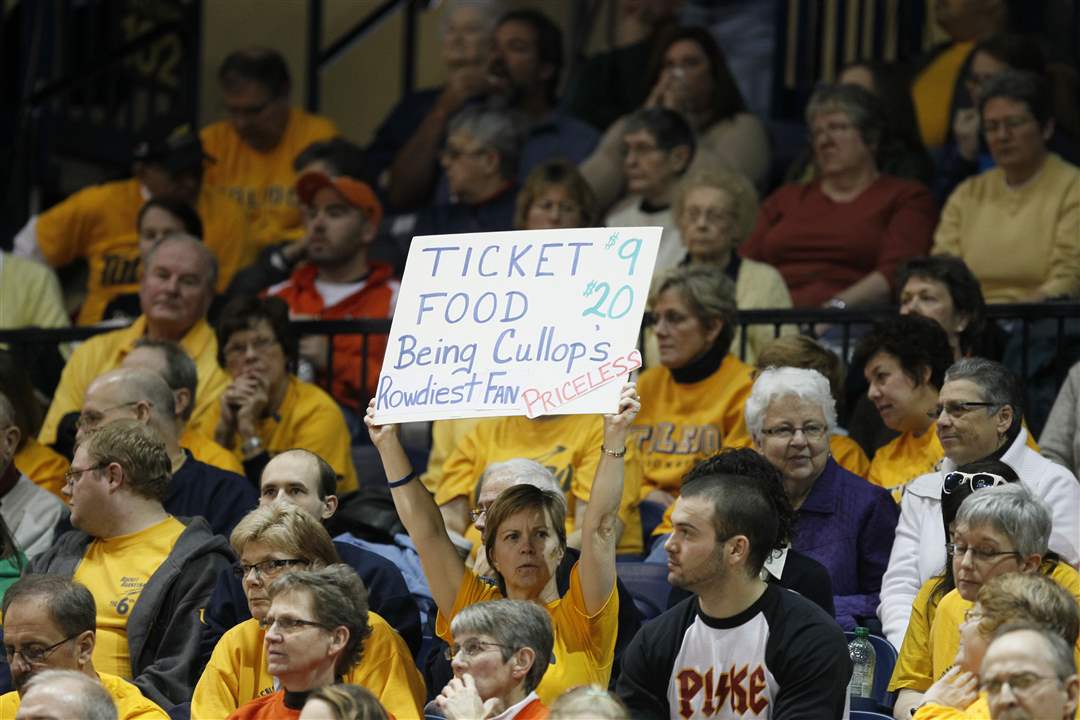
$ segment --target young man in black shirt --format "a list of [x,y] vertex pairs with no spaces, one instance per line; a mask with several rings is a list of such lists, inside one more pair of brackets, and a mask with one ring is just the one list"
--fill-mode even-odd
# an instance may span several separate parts
[[641,628],[624,653],[617,691],[635,718],[815,718],[830,719],[846,716],[849,680],[852,668],[843,632],[831,617],[801,595],[761,580],[761,569],[772,552],[782,548],[783,524],[790,521],[791,509],[776,478],[723,474],[722,456],[702,462],[687,475],[672,514],[674,531],[667,542],[669,582],[696,593]]

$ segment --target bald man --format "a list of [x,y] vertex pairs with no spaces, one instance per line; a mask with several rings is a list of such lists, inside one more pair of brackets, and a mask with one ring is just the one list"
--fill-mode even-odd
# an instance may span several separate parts
[[118,720],[116,705],[100,683],[82,673],[70,670],[48,670],[41,673],[29,682],[18,712],[15,716],[15,720],[69,720],[74,717],[83,720]]
[[14,457],[20,443],[21,433],[16,421],[14,406],[6,396],[0,392],[0,513],[20,549],[30,558],[46,550],[52,542],[57,523],[66,518],[67,511],[63,503],[55,496],[35,484],[31,479],[19,472],[14,463]]
[[183,426],[175,410],[175,394],[159,374],[146,369],[124,367],[104,374],[93,381],[87,390],[76,436],[77,442],[82,442],[86,435],[102,425],[118,418],[133,418],[153,428],[162,437],[171,461],[172,481],[162,504],[169,514],[179,517],[204,516],[214,533],[227,538],[237,523],[258,504],[257,494],[245,477],[199,461],[180,442]]

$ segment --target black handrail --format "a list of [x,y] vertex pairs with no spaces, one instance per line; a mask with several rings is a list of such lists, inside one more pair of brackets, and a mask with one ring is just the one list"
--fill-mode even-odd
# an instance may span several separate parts
[[399,10],[404,10],[402,78],[404,92],[411,92],[415,85],[416,43],[418,9],[426,9],[429,3],[422,0],[385,0],[336,39],[326,49],[321,49],[324,18],[324,0],[309,0],[308,24],[307,81],[306,107],[313,112],[318,111],[320,103],[320,80],[322,71],[335,62],[358,42],[369,34],[392,13]]

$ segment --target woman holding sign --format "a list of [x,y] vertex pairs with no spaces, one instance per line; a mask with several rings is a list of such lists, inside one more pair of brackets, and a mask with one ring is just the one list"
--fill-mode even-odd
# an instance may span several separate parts
[[399,441],[396,425],[380,426],[374,422],[374,405],[369,405],[366,422],[385,469],[397,511],[416,547],[439,611],[436,633],[453,646],[449,631],[450,622],[463,607],[501,597],[534,601],[544,606],[551,616],[555,636],[554,659],[536,690],[547,705],[567,689],[589,682],[607,686],[614,656],[619,602],[615,587],[616,515],[622,491],[623,459],[629,427],[641,407],[635,385],[627,384],[623,389],[617,414],[605,417],[601,457],[583,525],[581,558],[572,572],[569,592],[562,599],[557,594],[555,571],[565,551],[565,500],[556,493],[523,484],[504,491],[488,511],[483,543],[490,566],[495,570],[498,587],[489,586],[467,568],[447,534],[441,514],[428,491],[418,481]]

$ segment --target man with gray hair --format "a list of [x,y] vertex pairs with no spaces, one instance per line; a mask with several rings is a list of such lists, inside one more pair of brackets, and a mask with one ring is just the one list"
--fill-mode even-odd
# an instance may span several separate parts
[[192,357],[198,369],[198,400],[189,425],[198,429],[228,383],[228,377],[218,365],[216,336],[205,318],[213,297],[218,274],[216,258],[198,239],[177,233],[160,240],[145,257],[139,293],[142,314],[129,327],[95,336],[80,345],[67,362],[39,435],[40,442],[69,448],[74,424],[89,384],[102,373],[118,367],[140,337],[174,340]]
[[1073,648],[1062,638],[1047,628],[1031,626],[1012,626],[1006,625],[994,638],[985,652],[980,672],[980,689],[986,693],[991,719],[999,720],[1071,720],[1076,712],[1080,698],[1080,685]]
[[897,648],[901,645],[919,588],[931,577],[941,573],[945,565],[945,531],[940,518],[943,480],[958,467],[980,459],[997,459],[1009,465],[1018,475],[1022,484],[1050,508],[1053,523],[1048,547],[1074,566],[1080,559],[1080,485],[1072,472],[1048,460],[1028,446],[1028,432],[1022,425],[1023,394],[1017,377],[1002,364],[980,358],[965,358],[953,364],[946,372],[935,414],[936,431],[945,455],[937,470],[919,477],[909,483],[902,498],[900,516],[887,570],[883,577],[878,613],[886,636]]
[[198,372],[194,361],[176,342],[143,337],[136,341],[134,347],[123,360],[120,367],[145,369],[160,375],[173,393],[176,419],[180,430],[180,444],[191,452],[196,459],[230,472],[242,475],[244,471],[242,464],[231,451],[227,450],[205,434],[194,430],[188,426],[197,401]]
[[91,659],[96,642],[96,612],[95,599],[84,585],[53,575],[27,575],[14,583],[6,592],[3,599],[4,651],[9,664],[15,690],[0,696],[0,718],[14,718],[36,678],[43,673],[59,670],[76,672],[102,687],[116,704],[120,720],[165,720],[169,717],[164,710],[149,700],[131,683],[115,675],[97,672]]
[[245,477],[199,461],[180,443],[182,426],[175,409],[176,396],[160,375],[146,369],[122,367],[105,373],[93,381],[87,390],[76,436],[77,442],[83,442],[88,434],[109,421],[120,418],[132,418],[156,431],[163,441],[170,460],[171,481],[162,503],[166,512],[177,517],[201,516],[206,519],[215,534],[227,537],[238,522],[259,503],[257,494]]
[[446,139],[439,158],[448,183],[450,201],[424,208],[414,215],[400,216],[391,226],[391,232],[400,242],[416,235],[513,230],[518,168],[523,147],[525,118],[515,111],[473,104],[462,110],[449,122]]
[[128,679],[157,704],[168,708],[190,700],[196,679],[201,616],[218,575],[232,564],[232,553],[223,537],[214,535],[203,518],[173,518],[161,504],[169,491],[171,460],[164,441],[150,426],[136,419],[117,419],[87,434],[78,445],[63,493],[69,501],[73,527],[32,562],[28,572],[59,575],[85,585],[95,596],[97,613],[97,641],[92,655],[97,670]]
[[66,508],[54,495],[36,485],[32,480],[17,469],[14,460],[21,438],[21,432],[17,424],[14,407],[8,397],[0,391],[0,514],[10,530],[18,549],[31,558],[47,549],[52,543],[55,527],[67,514]]
[[101,685],[82,673],[68,670],[47,670],[35,677],[28,685],[24,699],[15,720],[69,720],[74,717],[83,720],[118,720],[117,708],[112,699]]

